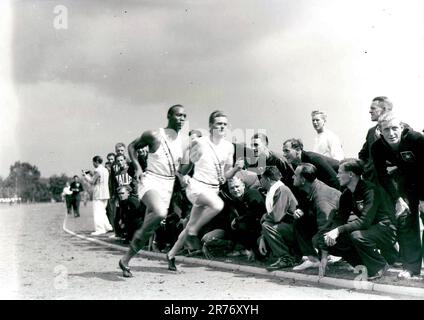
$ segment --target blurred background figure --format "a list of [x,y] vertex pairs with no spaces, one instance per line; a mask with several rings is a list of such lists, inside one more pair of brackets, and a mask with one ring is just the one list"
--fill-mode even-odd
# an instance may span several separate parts
[[325,127],[327,116],[325,112],[316,110],[311,113],[312,121],[313,126],[317,133],[313,150],[315,152],[323,155],[340,161],[340,160],[344,159],[344,154],[343,150],[342,145],[338,136],[330,130]]
[[62,200],[65,202],[67,210],[67,214],[71,214],[72,210],[72,193],[69,182],[66,182],[66,184],[63,190],[61,197],[62,195]]

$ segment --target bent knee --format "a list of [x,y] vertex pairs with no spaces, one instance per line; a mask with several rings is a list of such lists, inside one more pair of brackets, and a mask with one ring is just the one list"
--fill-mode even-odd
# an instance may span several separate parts
[[224,207],[224,202],[220,199],[216,201],[215,201],[211,207],[214,211],[218,213],[222,211]]
[[359,242],[364,240],[363,234],[362,231],[358,230],[354,231],[350,233],[350,237],[353,242]]

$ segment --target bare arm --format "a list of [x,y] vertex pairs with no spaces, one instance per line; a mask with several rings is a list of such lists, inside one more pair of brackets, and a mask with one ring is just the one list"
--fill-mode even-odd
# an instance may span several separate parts
[[142,169],[138,161],[137,153],[137,149],[144,148],[142,147],[148,146],[150,151],[154,152],[157,150],[159,142],[153,131],[145,131],[141,136],[130,143],[128,147],[128,153],[131,160],[134,165],[135,169],[135,175],[136,179],[140,181],[142,174]]

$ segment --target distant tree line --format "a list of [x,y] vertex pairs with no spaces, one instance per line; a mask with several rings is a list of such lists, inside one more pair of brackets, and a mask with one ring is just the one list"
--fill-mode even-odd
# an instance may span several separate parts
[[31,163],[16,161],[10,168],[10,172],[7,178],[4,179],[0,176],[0,198],[9,198],[17,196],[21,198],[23,202],[39,202],[62,201],[61,195],[67,181],[71,182],[71,178],[64,174],[58,175],[54,175],[48,178],[43,178],[37,166],[29,164]]

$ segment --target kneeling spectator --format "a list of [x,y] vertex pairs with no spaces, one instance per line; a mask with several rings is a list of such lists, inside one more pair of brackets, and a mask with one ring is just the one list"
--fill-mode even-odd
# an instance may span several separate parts
[[259,239],[259,250],[261,254],[266,255],[268,246],[273,256],[277,258],[275,262],[269,265],[266,269],[270,271],[288,267],[293,267],[297,262],[301,260],[301,255],[295,239],[293,223],[293,216],[298,203],[291,190],[281,181],[281,174],[276,167],[267,167],[264,172],[261,178],[261,184],[267,191],[265,203],[267,212],[262,218],[262,235]]
[[145,208],[139,201],[137,196],[132,193],[131,187],[127,185],[122,186],[118,187],[117,191],[119,199],[120,221],[121,228],[127,232],[124,235],[125,243],[129,243],[134,235],[135,231],[141,227],[143,222]]
[[[370,281],[381,277],[388,269],[390,264],[394,263],[397,257],[397,253],[394,247],[396,239],[396,229],[394,225],[395,220],[394,213],[394,207],[384,200],[383,190],[369,182],[364,181],[361,177],[364,169],[363,161],[355,159],[347,159],[342,161],[337,176],[341,186],[345,188],[340,198],[339,214],[346,222],[324,234],[324,239],[326,243],[330,248],[339,242],[339,237],[343,235],[348,235],[360,258],[360,263],[366,266]],[[325,271],[326,258],[324,254],[322,262],[322,271]]]
[[303,206],[303,210],[297,209],[294,216],[295,220],[295,235],[303,255],[309,257],[302,264],[293,268],[293,270],[302,270],[314,267],[318,268],[320,264],[320,260],[316,250],[312,245],[326,224],[330,214],[338,209],[341,192],[329,186],[317,179],[317,170],[314,165],[307,163],[302,163],[295,169],[294,180],[294,186],[301,191],[305,193],[306,197]]

